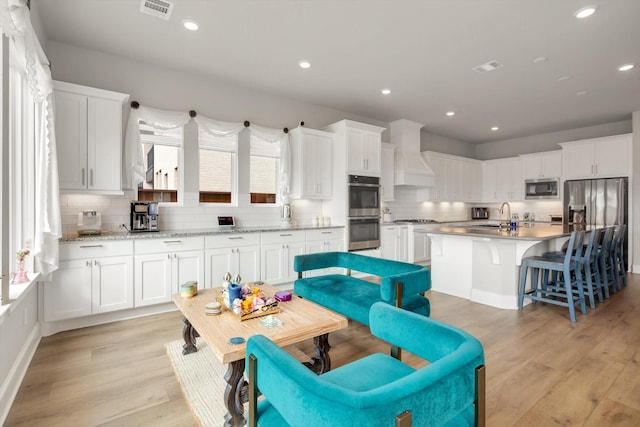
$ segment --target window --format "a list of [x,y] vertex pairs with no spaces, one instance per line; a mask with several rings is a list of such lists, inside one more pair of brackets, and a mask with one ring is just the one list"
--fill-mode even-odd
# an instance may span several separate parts
[[237,160],[237,137],[220,138],[212,136],[205,131],[199,129],[199,201],[202,203],[216,203],[235,204]]
[[252,135],[250,141],[250,192],[252,204],[275,204],[277,200],[279,160],[280,160],[280,144],[267,142]]
[[144,177],[143,181],[138,183],[138,201],[178,202],[178,195],[182,178],[182,152],[183,128],[164,130],[156,129],[140,122],[140,129],[141,141],[143,145]]

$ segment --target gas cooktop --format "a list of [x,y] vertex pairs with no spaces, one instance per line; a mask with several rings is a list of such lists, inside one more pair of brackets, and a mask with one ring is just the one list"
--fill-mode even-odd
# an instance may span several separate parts
[[438,223],[438,221],[431,219],[399,219],[401,220],[396,220],[393,222],[398,223]]

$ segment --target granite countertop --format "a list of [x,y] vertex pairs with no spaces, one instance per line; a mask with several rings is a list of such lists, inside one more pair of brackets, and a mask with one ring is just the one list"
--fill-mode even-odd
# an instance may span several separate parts
[[514,230],[499,229],[498,227],[484,227],[480,224],[457,224],[445,225],[429,230],[421,231],[426,233],[456,235],[462,236],[492,238],[530,240],[548,240],[568,236],[575,230],[582,230],[589,231],[593,227],[567,225],[559,223],[526,223]]
[[61,242],[72,242],[113,240],[144,239],[181,237],[215,235],[267,232],[277,232],[307,230],[331,229],[344,228],[344,226],[337,225],[333,226],[294,226],[290,227],[274,226],[235,227],[231,230],[222,230],[217,228],[177,231],[179,230],[173,230],[154,232],[139,232],[133,233],[129,232],[109,231],[103,232],[98,235],[83,235],[73,234],[65,235],[58,240]]

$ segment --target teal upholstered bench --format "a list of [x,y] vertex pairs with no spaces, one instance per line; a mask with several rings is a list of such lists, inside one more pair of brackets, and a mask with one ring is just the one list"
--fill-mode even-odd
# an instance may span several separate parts
[[[430,272],[428,268],[419,265],[361,255],[350,252],[326,252],[295,256],[294,261],[294,271],[298,272],[298,278],[294,283],[294,292],[300,296],[364,324],[369,325],[369,310],[374,303],[382,301],[425,316],[430,315],[430,302],[422,294],[431,288]],[[346,269],[346,274],[330,274],[303,278],[303,272],[308,271],[336,267]],[[380,284],[374,283],[351,276],[351,270],[380,277]]]

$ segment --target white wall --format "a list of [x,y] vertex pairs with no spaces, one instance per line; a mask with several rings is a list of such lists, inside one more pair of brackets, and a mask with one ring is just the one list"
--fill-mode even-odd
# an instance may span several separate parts
[[628,133],[632,132],[632,127],[631,120],[621,121],[567,130],[512,139],[479,144],[476,147],[475,158],[482,160],[511,157],[524,154],[547,151],[559,150],[561,148],[556,143],[606,136]]
[[421,134],[421,138],[420,151],[431,151],[470,158],[475,158],[476,154],[476,148],[474,144],[434,134],[422,129]]

